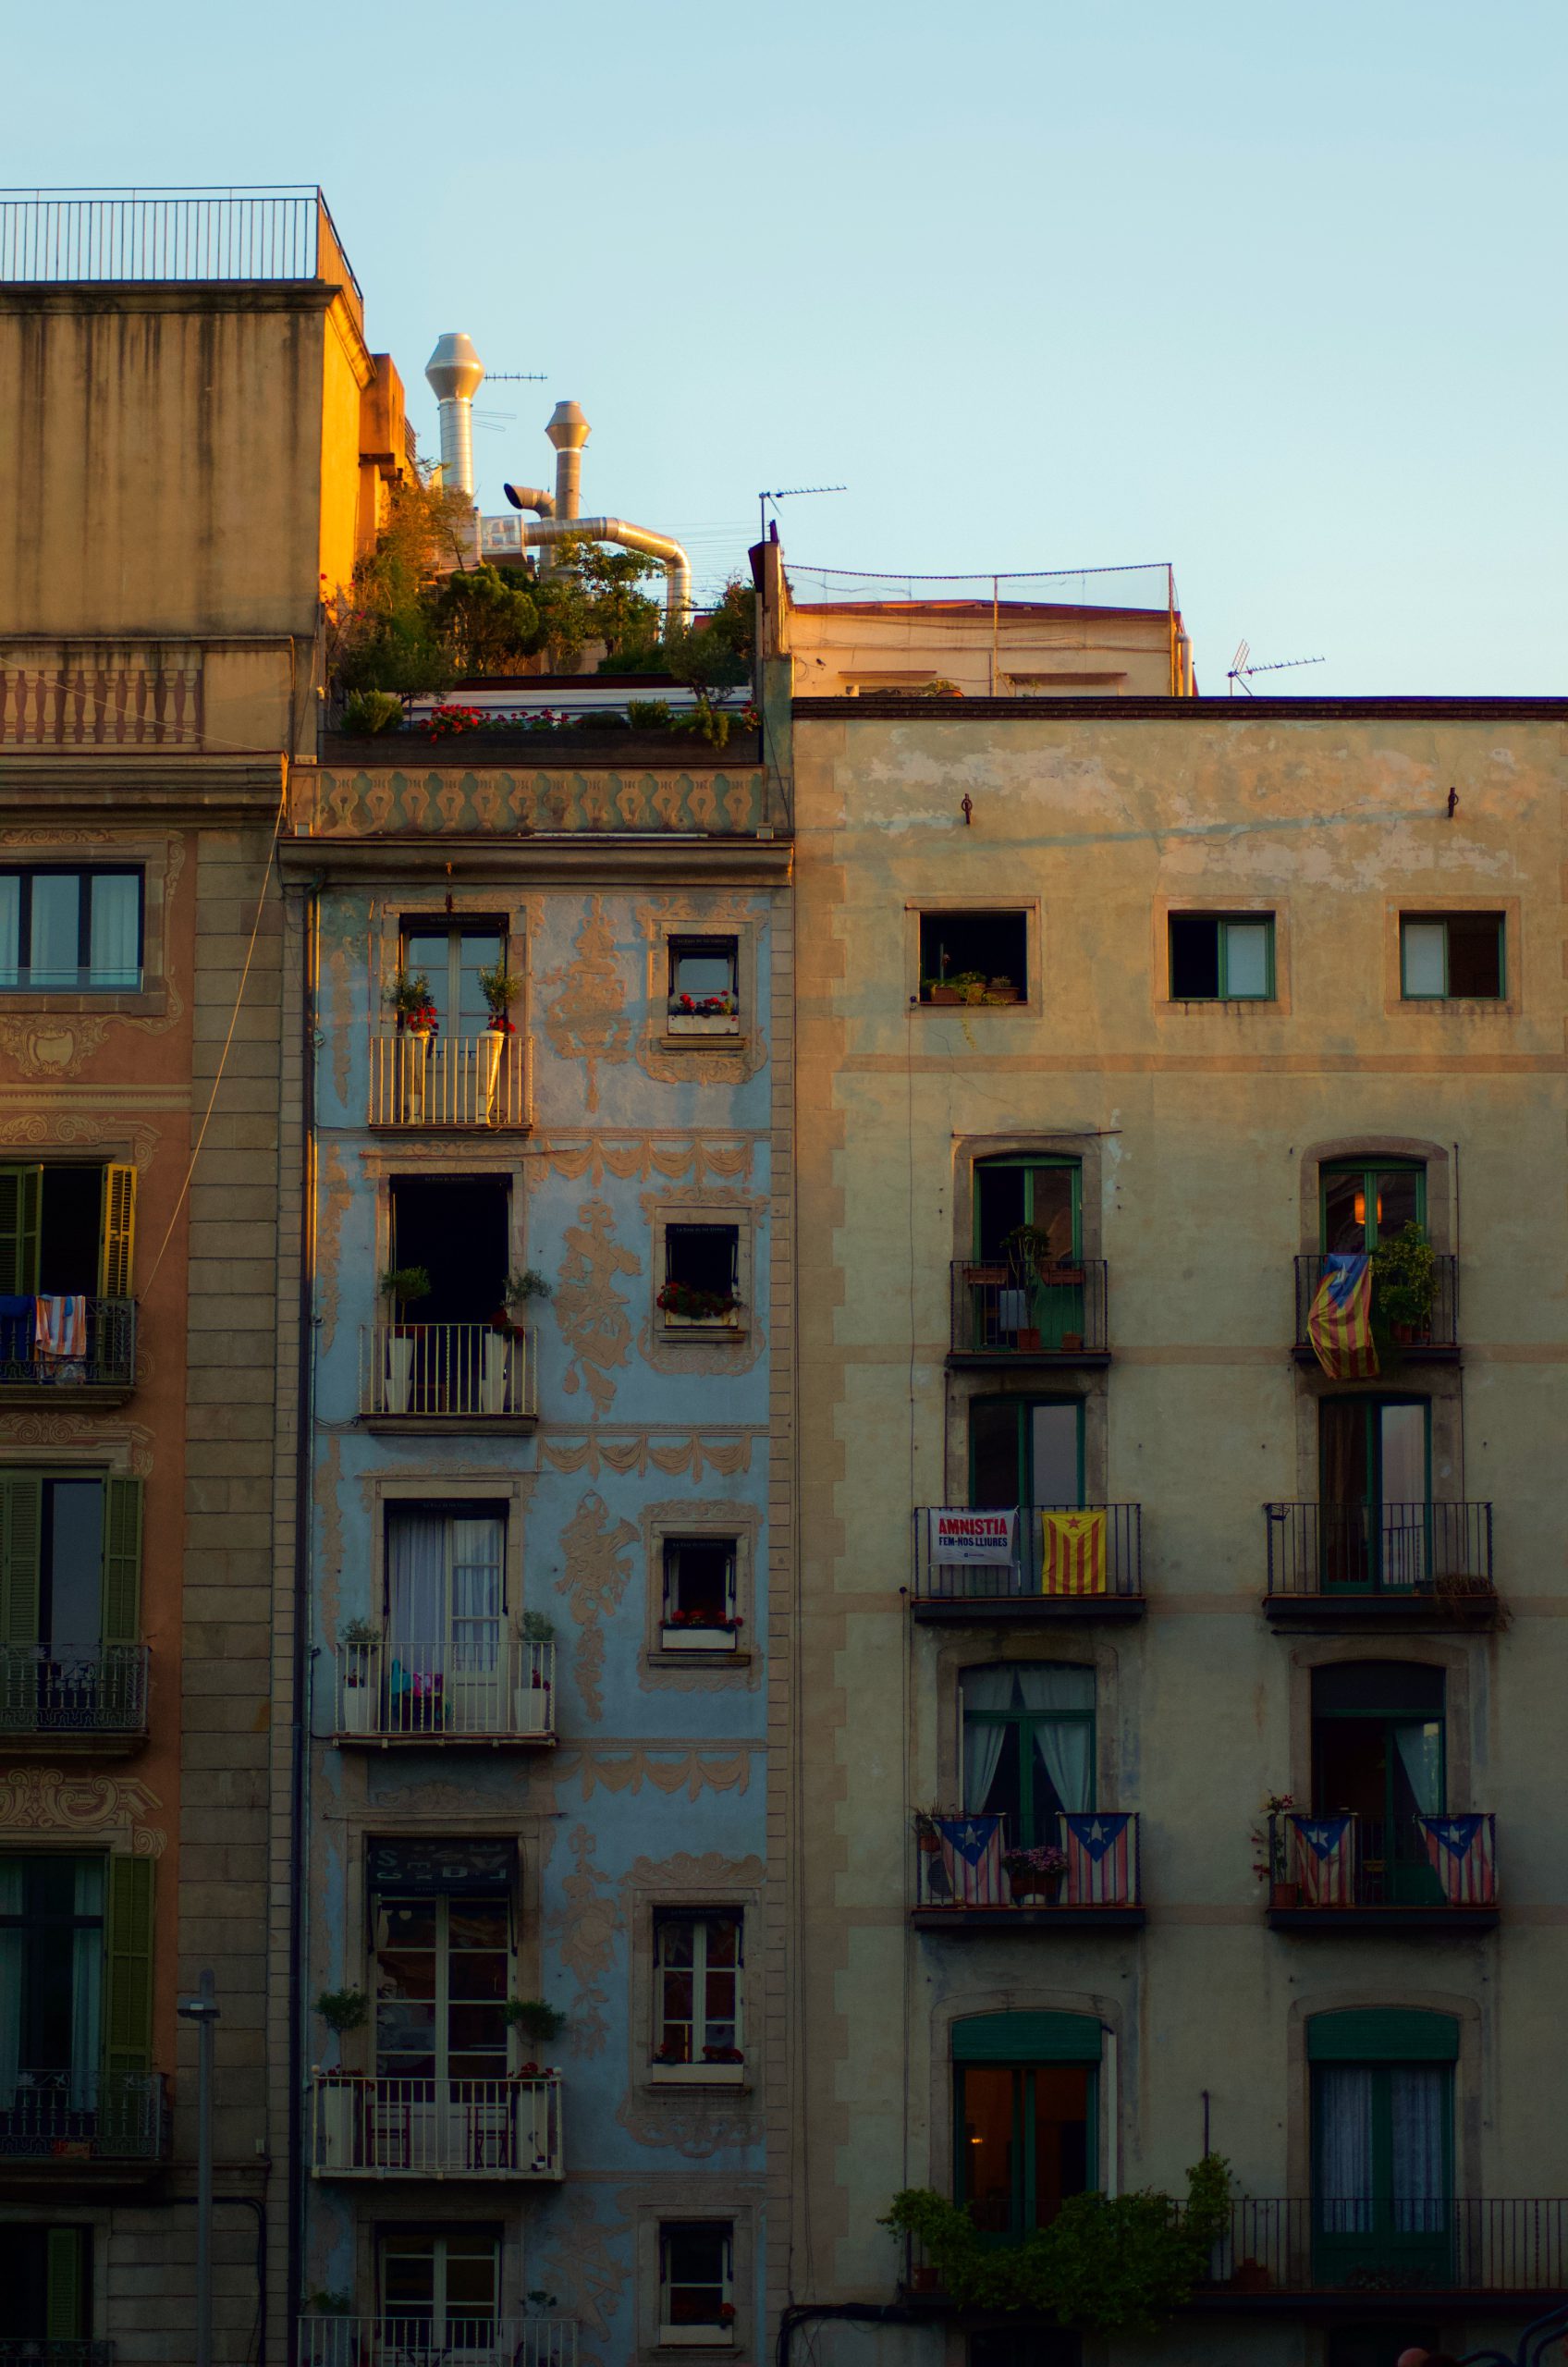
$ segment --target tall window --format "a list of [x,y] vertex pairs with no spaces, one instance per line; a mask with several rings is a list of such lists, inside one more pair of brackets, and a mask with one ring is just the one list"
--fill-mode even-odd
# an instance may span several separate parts
[[508,2071],[506,2010],[510,1968],[510,1853],[505,1844],[460,1842],[430,1845],[373,1844],[372,1876],[374,1911],[376,2068],[379,2079],[416,2081],[501,2080]]
[[142,878],[140,871],[31,866],[0,872],[0,988],[30,991],[140,990],[142,972]]
[[103,2025],[105,1861],[102,1857],[21,1855],[0,1858],[0,2131],[22,2138],[52,2133],[62,2139],[90,2131],[81,2117],[96,2111]]
[[461,1731],[484,1729],[465,1713],[489,1704],[480,1699],[496,1690],[502,1680],[506,1516],[503,1505],[421,1503],[389,1506],[386,1520],[386,1680],[392,1722],[400,1727],[419,1723],[423,1702],[425,1722],[434,1726],[449,1720]]
[[1022,1506],[1077,1509],[1083,1502],[1083,1404],[1081,1400],[1036,1400],[1008,1396],[974,1399],[970,1406],[970,1463],[971,1503],[976,1510]]
[[732,2330],[736,2314],[733,2298],[733,2223],[716,2221],[661,2223],[659,2233],[660,2290],[660,2343],[673,2346],[693,2339],[723,2337]]
[[1427,1577],[1430,1564],[1429,1402],[1423,1400],[1360,1396],[1323,1400],[1318,1407],[1325,1584],[1358,1589],[1410,1589]]
[[1321,1244],[1325,1252],[1367,1254],[1400,1233],[1408,1222],[1426,1226],[1426,1170],[1419,1162],[1336,1162],[1321,1170]]
[[391,1266],[397,1270],[423,1269],[430,1286],[424,1295],[387,1310],[417,1324],[488,1324],[499,1310],[508,1271],[509,1190],[503,1176],[396,1177],[390,1182]]
[[1035,1237],[1024,1245],[1047,1265],[1072,1265],[1081,1255],[1082,1171],[1076,1159],[1039,1156],[986,1159],[974,1168],[974,1254],[978,1258],[1009,1257],[1021,1230]]
[[1171,914],[1169,920],[1170,992],[1172,1000],[1270,1000],[1274,994],[1274,922],[1272,914],[1219,915],[1206,914]]
[[1402,994],[1405,1000],[1499,999],[1506,994],[1504,954],[1504,915],[1500,913],[1407,913],[1401,915]]
[[741,2060],[741,1919],[739,1914],[675,1912],[659,1915],[655,1927],[654,2059],[668,2066]]
[[19,1731],[88,1732],[139,1724],[144,1707],[139,1639],[141,1518],[141,1481],[85,1474],[64,1477],[14,1471],[0,1475],[0,1735]]
[[136,1173],[129,1166],[52,1163],[0,1165],[0,1360],[14,1355],[17,1344],[6,1329],[21,1319],[20,1312],[5,1307],[6,1298],[71,1294],[121,1298],[130,1295]]
[[489,1009],[479,983],[479,972],[503,962],[508,945],[504,922],[468,919],[459,925],[439,926],[423,919],[405,922],[401,948],[402,967],[410,974],[423,973],[428,980],[442,1037],[472,1038],[484,1029]]
[[1325,2014],[1312,2017],[1306,2029],[1312,2089],[1314,2230],[1318,2282],[1338,2285],[1354,2282],[1358,2270],[1388,2277],[1403,2268],[1412,2282],[1442,2283],[1452,2240],[1453,2067],[1457,2053],[1457,2024],[1443,2015],[1390,2009]]
[[1442,1813],[1446,1806],[1444,1672],[1422,1664],[1375,1661],[1336,1664],[1313,1671],[1312,1714],[1314,1811],[1321,1815],[1354,1814],[1358,1820],[1358,1846],[1363,1892],[1370,1903],[1438,1904],[1442,1895],[1417,1818]]
[[959,2021],[952,2030],[955,2132],[954,2193],[985,2236],[996,2241],[1016,2241],[1053,2221],[1065,2200],[1096,2183],[1096,2094],[1101,2033],[1098,2022],[1074,2015],[1002,2014]]
[[1095,1671],[1091,1668],[1066,1664],[1033,1663],[969,1670],[962,1679],[964,1808],[971,1812],[1004,1815],[1006,1845],[1024,1846],[1058,1841],[1060,1814],[1085,1812],[1095,1805]]
[[487,2348],[493,2339],[500,2297],[501,2234],[497,2227],[479,2226],[386,2232],[380,2239],[380,2294],[383,2339],[400,2352],[405,2346],[423,2358],[428,2348],[444,2356]]
[[75,2225],[23,2225],[0,2223],[0,2341],[36,2343],[25,2355],[45,2362],[51,2356],[45,2343],[85,2341],[92,2324],[91,2285],[92,2229]]

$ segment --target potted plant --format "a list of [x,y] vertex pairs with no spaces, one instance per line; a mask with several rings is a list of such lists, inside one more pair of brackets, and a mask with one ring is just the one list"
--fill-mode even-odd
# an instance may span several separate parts
[[426,1039],[437,1033],[439,1023],[427,974],[400,968],[395,973],[387,993],[387,1001],[394,1013],[398,1034],[406,1033]]
[[978,1005],[985,1000],[986,986],[986,975],[981,971],[964,971],[954,975],[949,983],[956,989],[959,1001],[971,1005]]
[[[513,1364],[513,1342],[517,1343],[519,1360],[526,1352],[526,1328],[517,1313],[532,1300],[547,1298],[551,1286],[543,1275],[532,1269],[508,1274],[503,1284],[498,1306],[491,1317],[489,1330],[482,1343],[482,1411],[498,1414],[508,1410],[508,1379]],[[522,1402],[521,1376],[519,1372],[513,1410],[519,1410]]]
[[944,1006],[956,1006],[965,1000],[955,985],[941,977],[923,977],[921,983],[921,996],[923,1000]]
[[1002,1862],[1015,1903],[1056,1902],[1060,1895],[1068,1863],[1065,1853],[1056,1845],[1047,1843],[1009,1850],[1003,1854]]
[[1412,1220],[1387,1242],[1380,1242],[1371,1256],[1375,1310],[1397,1344],[1409,1344],[1429,1341],[1438,1282],[1437,1259],[1424,1229]]
[[337,2290],[316,2288],[305,2295],[304,2309],[309,2315],[345,2317],[352,2315],[354,2304],[351,2294]]
[[1002,1240],[1012,1271],[1022,1284],[1039,1282],[1056,1285],[1082,1284],[1083,1268],[1071,1262],[1059,1262],[1054,1258],[1049,1230],[1032,1224],[1023,1224],[1012,1229]]
[[[542,1999],[511,1999],[507,2000],[503,2009],[504,2018],[508,2028],[518,2030],[523,2040],[541,2051],[559,2035],[566,2024],[566,2015]],[[539,2073],[540,2067],[537,2062],[525,2063],[519,2067],[522,2073]]]
[[1255,1850],[1254,1876],[1268,1884],[1270,1907],[1293,1908],[1299,1902],[1299,1883],[1289,1879],[1290,1869],[1287,1817],[1294,1810],[1293,1795],[1266,1795],[1259,1824],[1252,1829],[1250,1837]]
[[940,1839],[937,1828],[937,1821],[940,1811],[934,1809],[916,1810],[914,1818],[915,1835],[917,1847],[923,1854],[935,1856],[939,1852]]
[[713,1292],[677,1281],[667,1281],[656,1295],[655,1304],[664,1315],[668,1328],[692,1325],[715,1326],[727,1323],[741,1305],[735,1292]]
[[665,1611],[661,1631],[662,1648],[686,1650],[735,1651],[743,1622],[740,1616],[732,1614],[718,1615],[697,1609]]
[[485,1122],[496,1124],[498,1113],[498,1092],[502,1061],[508,1039],[517,1034],[508,1012],[521,991],[521,980],[508,969],[504,956],[494,964],[479,970],[479,983],[487,1006],[487,1017],[478,1048],[480,1081],[484,1092]]
[[412,1329],[400,1319],[408,1306],[430,1295],[432,1285],[428,1269],[423,1267],[391,1268],[383,1275],[381,1288],[393,1311],[387,1329],[386,1342],[386,1367],[384,1411],[394,1414],[406,1414],[410,1407],[415,1340]]
[[[551,1671],[552,1660],[543,1650],[529,1649],[525,1655],[525,1674],[515,1689],[514,1706],[517,1730],[520,1734],[549,1734],[553,1722]],[[524,1647],[542,1648],[554,1642],[555,1629],[548,1616],[535,1610],[524,1610],[520,1624],[520,1638]]]
[[1021,1000],[1018,989],[1011,979],[1005,976],[996,976],[988,981],[983,996],[984,1002],[988,1005],[1004,1005],[1016,1003]]
[[374,1623],[355,1618],[343,1628],[338,1640],[343,1656],[340,1674],[342,1731],[366,1735],[375,1730],[378,1706],[378,1671],[373,1656],[379,1649],[382,1632]]
[[317,2140],[320,2166],[325,2169],[347,2169],[355,2165],[355,2140],[361,2085],[343,2063],[344,2037],[364,2026],[369,2017],[370,2005],[367,1994],[360,1989],[349,1988],[319,1993],[312,2008],[337,2040],[338,2062],[322,2073],[316,2095]]

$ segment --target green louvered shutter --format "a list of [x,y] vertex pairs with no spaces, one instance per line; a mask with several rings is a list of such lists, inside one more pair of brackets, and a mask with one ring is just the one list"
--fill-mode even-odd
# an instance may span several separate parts
[[129,2111],[121,2082],[129,2075],[148,2073],[152,2061],[153,1917],[153,1862],[149,1859],[115,1855],[107,1862],[107,1904],[104,1942],[104,2067],[110,2116]]
[[111,1476],[104,1482],[101,1613],[101,1636],[104,1646],[134,1644],[140,1639],[140,1602],[141,1559],[143,1483],[138,1478]]
[[36,1475],[12,1472],[0,1477],[0,1644],[30,1645],[39,1643],[42,1508],[42,1479]]
[[43,1169],[40,1166],[0,1166],[0,1296],[36,1294],[38,1282],[40,1220]]
[[79,2340],[83,2337],[84,2258],[84,2229],[72,2226],[50,2226],[46,2231],[46,2338],[50,2340]]

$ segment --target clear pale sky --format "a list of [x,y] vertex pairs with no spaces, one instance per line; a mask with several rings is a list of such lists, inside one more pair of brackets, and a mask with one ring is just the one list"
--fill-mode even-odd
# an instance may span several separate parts
[[1324,655],[1327,664],[1257,681],[1261,691],[1563,693],[1564,107],[1568,9],[1518,0],[1321,0],[1314,6],[810,0],[767,10],[701,0],[418,7],[328,0],[26,8],[5,8],[5,178],[15,186],[320,182],[366,295],[370,341],[395,353],[427,447],[435,423],[422,371],[438,331],[466,328],[492,371],[544,371],[546,382],[482,389],[479,411],[515,413],[476,435],[482,506],[498,509],[503,477],[545,481],[551,457],[539,431],[557,397],[580,399],[592,422],[584,504],[689,537],[704,582],[742,561],[761,488],[845,482],[848,494],[781,505],[787,557],[867,570],[1043,570],[1171,558],[1206,690],[1219,691],[1243,635],[1256,662]]

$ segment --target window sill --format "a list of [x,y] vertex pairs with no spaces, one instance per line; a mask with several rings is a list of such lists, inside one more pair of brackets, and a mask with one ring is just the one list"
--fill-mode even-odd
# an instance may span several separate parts
[[718,1318],[682,1318],[661,1315],[659,1335],[666,1343],[679,1343],[691,1341],[743,1343],[749,1335],[746,1326]]
[[716,1625],[711,1627],[693,1626],[683,1628],[666,1625],[661,1627],[659,1650],[679,1655],[688,1653],[734,1655],[738,1649],[738,1632]]
[[672,2327],[660,2324],[657,2346],[661,2349],[733,2349],[736,2337],[733,2328],[716,2326]]
[[716,1044],[741,1048],[747,1040],[747,1031],[736,1020],[698,1018],[682,1024],[667,1018],[663,1037],[664,1046],[670,1049],[680,1049],[695,1044],[710,1047]]
[[665,2089],[709,2087],[744,2088],[748,2082],[746,2064],[711,2063],[669,2065],[656,2064],[649,2065],[646,2073],[647,2084]]
[[952,1002],[937,1002],[911,996],[910,1000],[912,1009],[939,1013],[945,1016],[970,1015],[979,1012],[1026,1014],[1036,1012],[1036,1004],[1026,998],[1010,1001],[997,1000],[973,1002],[963,1000]]
[[136,990],[119,988],[59,990],[0,987],[0,1012],[52,1015],[165,1015],[167,1006],[167,989],[162,986]]
[[684,1669],[689,1672],[700,1667],[720,1674],[749,1668],[753,1656],[746,1650],[716,1650],[654,1646],[645,1653],[645,1663],[650,1671]]

